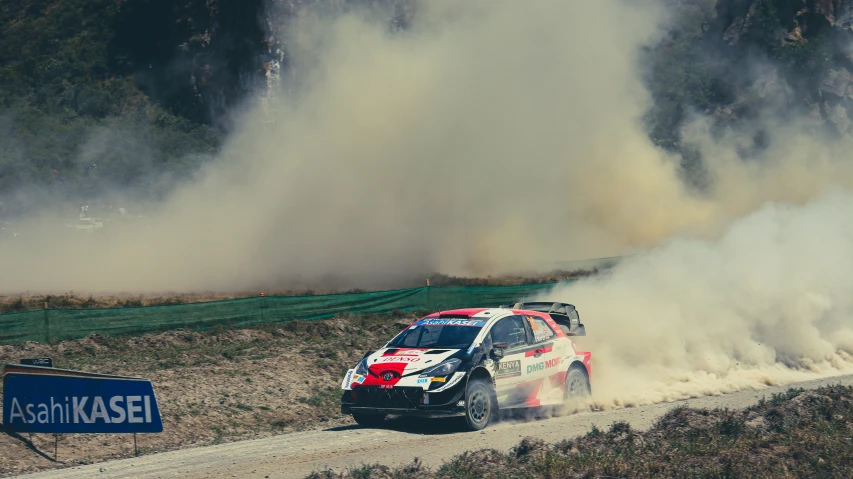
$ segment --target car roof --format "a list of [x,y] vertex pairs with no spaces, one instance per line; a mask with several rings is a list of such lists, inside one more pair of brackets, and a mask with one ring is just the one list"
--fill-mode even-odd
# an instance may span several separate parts
[[484,311],[488,310],[490,308],[462,308],[464,309],[445,310],[434,313],[432,315],[447,316],[458,316],[471,317],[475,315]]
[[536,316],[541,317],[545,317],[546,313],[532,310],[520,310],[504,308],[460,308],[462,309],[445,310],[434,312],[425,317],[443,317],[470,318],[476,316],[495,316],[507,314]]
[[518,310],[512,309],[514,310],[511,310],[514,315],[518,315],[535,316],[544,318],[547,314],[540,311],[528,310]]

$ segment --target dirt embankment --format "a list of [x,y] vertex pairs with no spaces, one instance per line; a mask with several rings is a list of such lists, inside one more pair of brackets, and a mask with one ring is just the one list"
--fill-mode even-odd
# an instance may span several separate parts
[[[198,332],[175,331],[132,338],[113,338],[97,335],[53,345],[30,343],[0,347],[0,363],[16,362],[25,357],[52,357],[57,367],[149,378],[153,382],[163,418],[164,433],[138,436],[138,444],[142,454],[279,434],[325,426],[349,424],[352,419],[339,414],[339,382],[348,367],[356,363],[365,351],[380,346],[403,325],[415,318],[402,315],[378,315],[315,321],[299,321],[256,329]],[[53,461],[53,435],[37,434],[18,437],[0,433],[0,475],[5,476],[79,464],[85,464],[134,455],[131,435],[63,435],[59,437],[58,462]]]

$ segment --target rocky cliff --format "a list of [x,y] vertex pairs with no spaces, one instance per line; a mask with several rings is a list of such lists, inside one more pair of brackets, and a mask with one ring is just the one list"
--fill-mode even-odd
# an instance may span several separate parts
[[[774,68],[766,69],[752,78],[752,86],[764,86],[776,83],[780,78],[794,89],[786,94],[787,100],[819,122],[824,122],[840,134],[849,134],[853,112],[853,17],[853,0],[718,0],[716,7],[717,17],[709,34],[714,35],[730,50],[727,55],[732,58],[745,58],[747,62],[767,62]],[[767,98],[744,94],[737,102],[719,107],[716,112],[718,118],[725,118],[758,106]]]
[[279,74],[288,68],[287,46],[283,38],[292,19],[307,6],[321,4],[328,9],[343,10],[351,4],[380,3],[389,10],[402,5],[406,0],[375,1],[364,0],[191,0],[179,4],[166,0],[123,0],[123,6],[119,15],[113,48],[117,55],[127,60],[127,73],[135,74],[139,85],[150,95],[184,115],[198,121],[227,127],[227,113],[251,91],[269,95],[279,84]]
[[110,80],[130,77],[147,96],[176,114],[200,123],[226,126],[226,113],[249,92],[265,89],[280,68],[287,69],[287,48],[282,38],[292,17],[309,5],[323,4],[332,9],[346,9],[352,4],[380,3],[391,10],[406,0],[188,0],[178,3],[167,0],[24,0],[4,3],[0,9],[0,30],[5,30],[4,46],[0,46],[0,79],[6,84],[0,97],[7,104],[48,83],[52,87],[37,100],[49,102],[47,96],[68,101],[61,104],[84,114],[105,115],[110,113],[91,105],[94,92],[82,91],[105,86]]
[[214,153],[234,123],[228,115],[249,95],[269,96],[280,88],[280,74],[288,69],[286,34],[292,18],[308,6],[326,5],[330,9],[345,9],[354,4],[379,4],[392,12],[407,0],[184,0],[25,0],[0,3],[0,188],[0,201],[9,199],[8,193],[24,186],[48,187],[37,196],[91,196],[108,185],[124,187],[144,183],[145,175],[165,173],[176,179],[195,169],[203,159],[200,154]]
[[179,114],[197,121],[223,126],[228,111],[247,93],[263,85],[265,74],[283,59],[283,53],[268,27],[271,18],[262,0],[193,0],[177,3],[166,0],[125,0],[116,19],[116,34],[111,46],[117,71],[135,76],[137,83],[143,91]]

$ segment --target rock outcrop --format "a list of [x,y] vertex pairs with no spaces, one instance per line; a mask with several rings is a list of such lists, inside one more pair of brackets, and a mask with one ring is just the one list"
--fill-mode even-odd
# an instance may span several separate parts
[[[302,9],[323,4],[331,10],[344,8],[348,5],[370,3],[376,0],[337,1],[331,0],[188,0],[178,4],[165,0],[125,0],[122,5],[112,49],[126,56],[127,74],[133,74],[147,94],[174,109],[177,113],[201,122],[228,127],[227,113],[249,93],[259,93],[268,101],[280,86],[280,74],[288,69],[287,46],[280,37],[293,17]],[[381,1],[392,12],[407,0]]]
[[[798,104],[809,114],[841,134],[850,134],[853,114],[853,21],[853,0],[718,0],[716,6],[717,17],[709,34],[717,37],[725,47],[734,50],[726,55],[749,58],[754,63],[763,59],[754,52],[771,52],[776,68],[768,69],[752,82],[757,86],[768,79],[761,76],[779,75],[794,86],[786,101]],[[716,118],[724,122],[737,121],[738,115],[734,111],[748,111],[757,107],[768,98],[753,94],[745,94],[736,105],[725,105],[717,108]]]
[[723,39],[731,45],[738,43],[743,36],[753,40],[766,41],[771,38],[782,42],[804,42],[810,36],[818,35],[825,28],[830,27],[849,30],[853,21],[853,0],[718,0],[716,7],[717,12],[716,27],[724,32]]
[[248,93],[266,86],[266,74],[274,68],[270,65],[282,62],[281,46],[268,30],[265,20],[268,14],[264,0],[191,0],[177,4],[161,0],[148,1],[129,0],[123,3],[112,48],[121,55],[126,55],[127,74],[134,74],[139,86],[150,96],[169,106],[179,114],[201,122],[222,126],[227,120],[226,113]]

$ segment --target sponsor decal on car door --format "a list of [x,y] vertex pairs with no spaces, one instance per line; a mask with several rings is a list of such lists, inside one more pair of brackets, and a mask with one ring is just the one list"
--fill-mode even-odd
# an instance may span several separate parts
[[500,407],[511,407],[519,401],[516,395],[517,387],[524,379],[524,354],[529,345],[527,341],[527,337],[522,320],[520,316],[510,316],[499,321],[493,326],[490,332],[491,344],[507,343],[507,347],[504,351],[504,356],[497,362],[494,374],[497,399]]
[[533,343],[526,352],[524,361],[525,373],[525,379],[521,387],[525,395],[524,402],[526,406],[533,407],[542,405],[559,403],[562,399],[562,384],[564,380],[565,373],[562,369],[562,349],[555,344],[559,339],[555,333],[544,320],[535,316],[525,316],[525,321],[532,335]]
[[509,406],[508,397],[516,388],[519,383],[523,380],[522,366],[523,354],[523,350],[516,348],[515,352],[507,351],[504,356],[497,365],[495,376],[496,392],[500,406],[505,407]]

